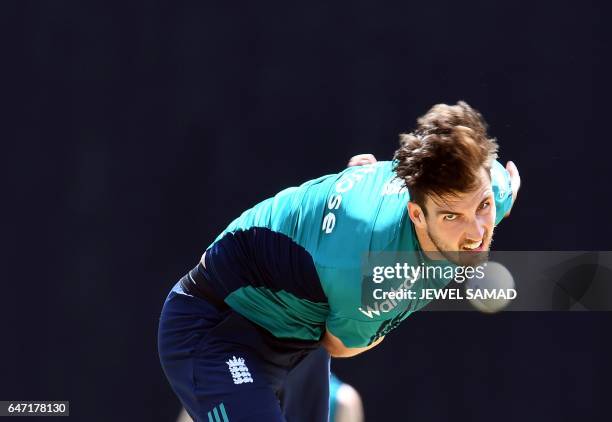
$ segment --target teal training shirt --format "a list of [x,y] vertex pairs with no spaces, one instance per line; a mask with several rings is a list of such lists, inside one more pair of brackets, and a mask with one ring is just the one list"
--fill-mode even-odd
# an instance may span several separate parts
[[[421,253],[412,224],[407,214],[408,192],[393,170],[393,161],[348,168],[336,174],[330,174],[284,190],[249,209],[231,223],[206,250],[206,276],[209,287],[233,309],[281,339],[319,340],[326,328],[348,347],[365,347],[397,326],[402,320],[427,303],[419,300],[374,300],[372,291],[378,286],[372,282],[372,262],[393,262],[404,257],[403,253],[412,253],[417,265],[427,260]],[[497,225],[512,204],[509,174],[497,160],[491,170]],[[449,280],[426,280],[420,287],[443,287]],[[386,290],[401,288],[406,279],[382,283]]]

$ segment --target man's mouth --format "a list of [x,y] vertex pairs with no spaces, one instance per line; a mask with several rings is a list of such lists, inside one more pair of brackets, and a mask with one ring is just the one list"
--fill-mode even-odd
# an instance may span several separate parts
[[481,241],[474,243],[463,244],[462,249],[463,251],[474,252],[479,252],[483,250],[484,243],[484,239],[481,239]]

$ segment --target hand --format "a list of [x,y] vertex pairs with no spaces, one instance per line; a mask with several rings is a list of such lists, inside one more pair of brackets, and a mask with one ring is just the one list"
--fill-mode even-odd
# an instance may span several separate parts
[[513,206],[516,200],[521,183],[521,179],[518,170],[516,166],[512,161],[508,161],[506,165],[506,169],[509,174],[511,182],[512,196],[512,204],[510,208],[504,217],[508,217]]
[[321,345],[326,349],[329,354],[333,357],[339,358],[344,357],[344,358],[351,357],[364,352],[376,346],[381,343],[384,338],[384,335],[370,345],[365,347],[346,347],[342,341],[337,337],[332,334],[327,330],[326,330],[321,340]]
[[360,154],[352,157],[349,161],[346,167],[359,166],[368,164],[372,164],[377,162],[376,158],[371,154]]

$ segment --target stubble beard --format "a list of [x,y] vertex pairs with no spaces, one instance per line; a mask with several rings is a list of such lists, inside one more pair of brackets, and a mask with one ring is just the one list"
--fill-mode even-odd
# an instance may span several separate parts
[[493,240],[493,231],[489,234],[487,231],[485,234],[484,241],[489,243],[487,249],[480,252],[464,252],[457,250],[449,250],[449,248],[444,246],[440,239],[433,235],[427,227],[427,234],[438,251],[449,261],[457,265],[464,266],[476,266],[485,262],[488,261],[489,253]]

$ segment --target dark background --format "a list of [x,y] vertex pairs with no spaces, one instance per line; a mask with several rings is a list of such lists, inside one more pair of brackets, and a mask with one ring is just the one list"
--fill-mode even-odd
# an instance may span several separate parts
[[[69,400],[74,421],[171,421],[180,408],[161,371],[156,352],[157,321],[164,298],[174,282],[197,262],[204,248],[240,212],[285,187],[341,169],[351,155],[368,152],[389,160],[397,144],[398,133],[411,130],[416,119],[435,103],[465,100],[482,112],[500,143],[500,161],[515,160],[524,183],[511,217],[499,226],[494,247],[499,250],[610,250],[609,131],[609,25],[604,2],[457,2],[449,0],[430,2],[205,2],[66,2],[3,2],[0,29],[2,60],[2,270],[0,364],[0,400]],[[333,362],[336,372],[362,392],[368,421],[422,421],[611,420],[610,313],[508,313],[495,315],[423,312],[408,319],[379,348],[357,358]]]

